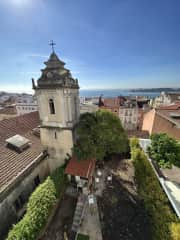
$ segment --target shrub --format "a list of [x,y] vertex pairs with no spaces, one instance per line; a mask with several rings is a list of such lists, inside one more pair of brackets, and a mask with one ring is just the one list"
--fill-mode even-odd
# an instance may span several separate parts
[[[150,220],[152,228],[152,234],[153,240],[173,240],[180,239],[179,228],[180,224],[177,219],[175,215],[170,207],[168,199],[163,191],[155,174],[144,152],[140,148],[135,140],[132,141],[136,142],[136,147],[131,147],[133,161],[135,169],[135,176],[138,187],[138,192],[141,198],[143,199],[146,211],[150,217]],[[176,228],[176,234],[172,232]]]
[[56,197],[59,197],[62,191],[62,187],[63,189],[65,182],[66,184],[66,177],[64,173],[64,166],[62,167],[60,167],[55,170],[51,175],[50,177],[52,180],[55,186],[56,192]]
[[93,158],[99,161],[101,161],[107,156],[114,154],[123,154],[129,152],[129,143],[127,135],[123,128],[120,120],[117,116],[110,112],[105,110],[100,110],[93,113],[85,113],[80,116],[80,120],[76,129],[76,133],[78,137],[77,142],[73,148],[73,152],[79,160],[84,160],[89,158]]
[[27,211],[22,220],[17,223],[17,224],[13,226],[13,229],[9,232],[7,240],[32,240],[36,239],[42,229],[45,225],[48,219],[48,217],[52,208],[56,202],[57,199],[60,195],[64,186],[65,180],[64,174],[64,170],[63,168],[59,168],[55,170],[55,172],[42,183],[36,189],[31,195],[28,202],[27,207]]
[[166,134],[165,133],[161,133],[159,134],[153,134],[151,137],[151,144],[149,149],[148,150],[149,153],[151,157],[152,158],[156,161],[157,161],[160,166],[164,168],[171,168],[172,164],[176,165],[180,167],[180,145],[177,140],[174,139],[170,137]]
[[173,240],[179,240],[180,238],[180,224],[176,223],[172,223],[171,226],[171,231]]

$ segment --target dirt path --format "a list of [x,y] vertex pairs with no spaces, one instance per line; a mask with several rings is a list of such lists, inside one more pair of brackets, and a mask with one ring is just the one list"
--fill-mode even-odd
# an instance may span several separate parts
[[151,240],[151,233],[150,229],[149,220],[144,208],[142,201],[138,197],[134,180],[134,169],[132,164],[129,160],[125,160],[117,161],[117,159],[108,164],[109,171],[113,174],[112,183],[105,183],[105,189],[102,196],[98,198],[98,202],[100,213],[102,226],[103,238],[105,240],[111,240],[109,239],[118,240]]
[[64,238],[63,236],[64,232],[66,229],[70,231],[71,229],[72,222],[75,208],[76,204],[76,199],[65,195],[64,199],[61,202],[53,219],[43,238],[40,240],[63,240]]

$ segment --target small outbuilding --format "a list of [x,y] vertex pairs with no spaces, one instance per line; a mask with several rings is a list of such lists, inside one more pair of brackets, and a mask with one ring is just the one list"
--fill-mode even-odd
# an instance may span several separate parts
[[82,191],[84,193],[88,193],[89,188],[92,183],[94,171],[95,169],[95,160],[93,159],[81,160],[77,160],[77,159],[74,155],[69,162],[65,170],[65,172],[68,176],[68,179],[77,186],[78,190]]

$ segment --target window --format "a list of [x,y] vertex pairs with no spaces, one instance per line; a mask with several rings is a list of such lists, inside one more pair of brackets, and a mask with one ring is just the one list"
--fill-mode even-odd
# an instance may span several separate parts
[[57,139],[57,133],[55,131],[54,136],[54,138]]
[[22,208],[26,201],[23,195],[21,193],[16,200],[15,199],[14,206],[17,212]]
[[40,179],[38,174],[34,179],[34,182],[36,188],[40,183]]
[[14,206],[16,210],[16,211],[20,210],[21,207],[18,199],[14,202]]
[[55,108],[53,99],[50,99],[49,102],[50,114],[55,114]]

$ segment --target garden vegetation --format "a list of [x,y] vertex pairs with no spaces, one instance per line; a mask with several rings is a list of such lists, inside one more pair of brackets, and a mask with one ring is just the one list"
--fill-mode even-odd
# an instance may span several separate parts
[[100,110],[93,113],[86,113],[81,115],[79,123],[76,130],[77,136],[78,136],[77,143],[74,147],[74,153],[79,160],[83,159],[85,160],[89,158],[93,158],[99,160],[103,160],[105,156],[110,155],[114,153],[127,153],[129,150],[129,143],[127,135],[121,124],[119,118],[114,114],[108,111],[104,110]]
[[165,133],[161,133],[159,134],[153,134],[151,137],[151,144],[148,150],[150,157],[158,163],[160,167],[165,168],[171,168],[173,164],[179,167],[180,167],[180,143],[176,140],[175,139],[170,137],[166,134]]
[[7,240],[33,240],[37,239],[38,236],[43,228],[46,224],[51,211],[57,200],[63,192],[65,185],[66,181],[64,173],[64,169],[65,168],[61,167],[57,169],[56,169],[52,175],[48,177],[47,178],[44,182],[37,187],[30,197],[27,205],[27,209],[26,213],[22,219],[17,224],[13,226],[12,230],[10,231],[8,235]]
[[131,150],[131,156],[134,164],[135,170],[135,176],[139,195],[144,202],[145,208],[150,218],[151,225],[152,231],[152,240],[176,240],[180,239],[180,223],[177,218],[170,206],[168,199],[163,191],[155,174],[145,154],[141,149],[139,145],[138,139],[132,138],[130,142]]

